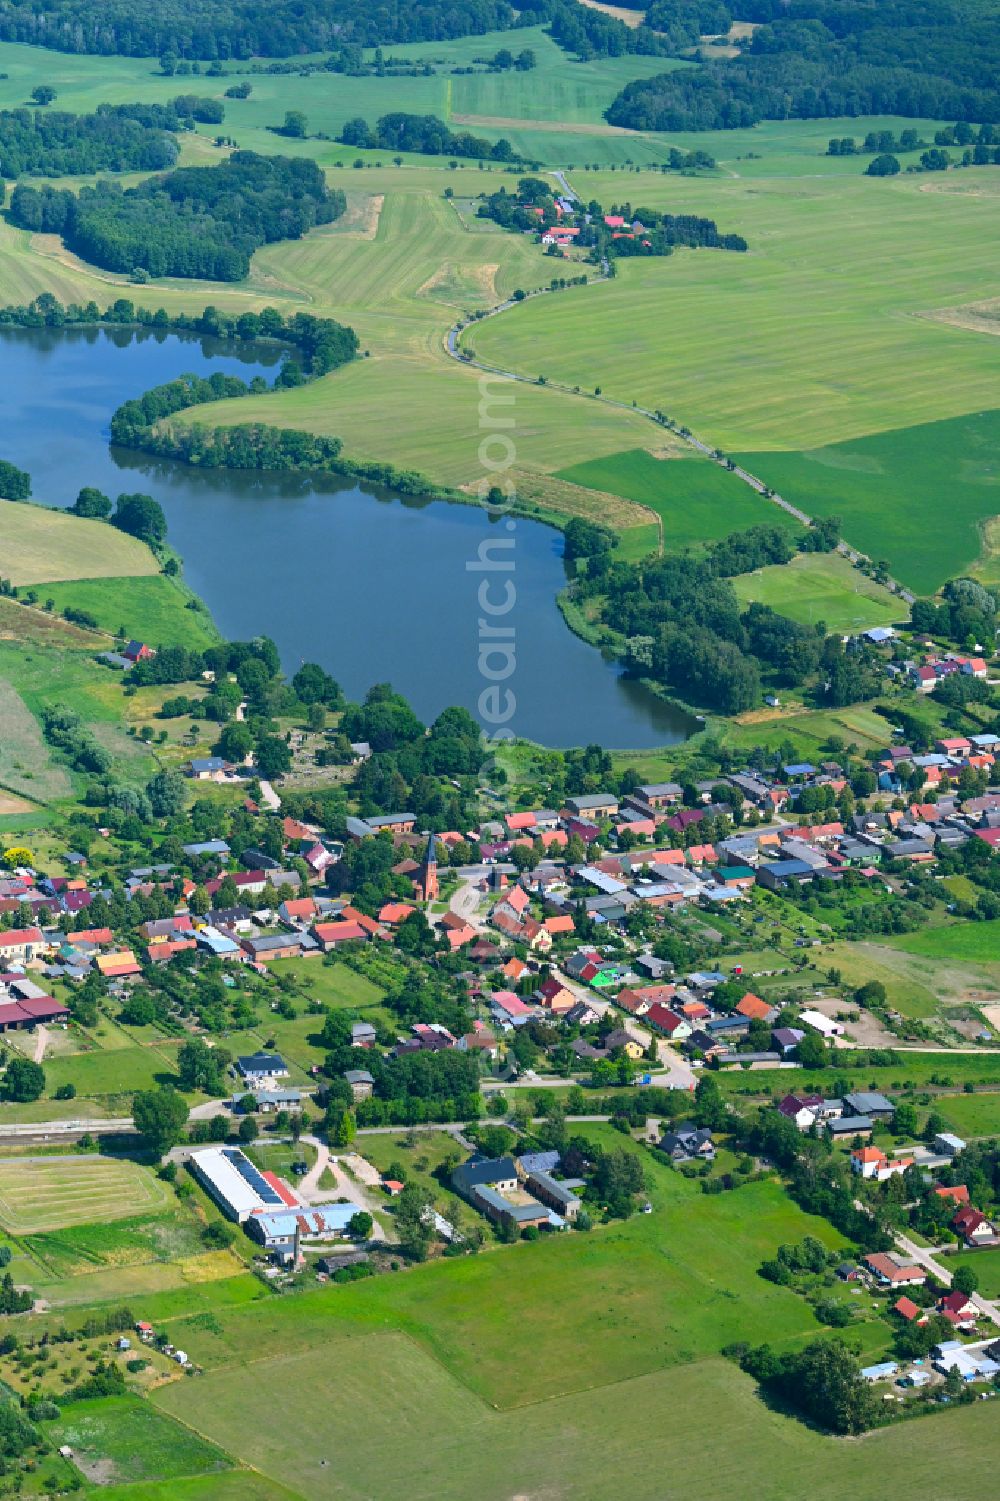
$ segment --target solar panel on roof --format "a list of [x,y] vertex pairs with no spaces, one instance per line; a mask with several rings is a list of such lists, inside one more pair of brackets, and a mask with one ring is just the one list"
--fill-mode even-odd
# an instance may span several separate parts
[[264,1204],[282,1207],[283,1201],[281,1197],[259,1171],[238,1148],[223,1149],[223,1154],[244,1180],[258,1196]]

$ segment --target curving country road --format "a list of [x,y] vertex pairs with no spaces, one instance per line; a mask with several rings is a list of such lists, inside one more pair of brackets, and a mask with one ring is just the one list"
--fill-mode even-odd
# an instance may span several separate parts
[[[721,467],[727,467],[726,460],[717,458],[717,450],[688,431],[669,426],[653,410],[605,395],[585,396],[568,385],[548,379],[545,388],[586,401],[594,401],[647,418],[661,430],[665,427],[678,438]],[[537,385],[535,378],[486,363],[460,348],[458,341],[463,331],[472,324],[460,321],[448,329],[444,344],[447,354],[464,365],[525,384]],[[766,485],[764,481],[742,466],[733,465],[731,472],[763,498],[776,505],[805,525],[812,525],[812,517]],[[517,300],[509,298],[482,314],[475,322],[479,323],[498,316],[528,299],[551,294],[552,288],[540,288]],[[884,586],[910,606],[916,597],[895,579],[888,577]],[[836,549],[853,564],[865,556],[842,540]],[[561,170],[548,174],[555,177],[565,197],[578,201]],[[594,286],[608,280],[606,271],[588,281],[588,286]],[[655,515],[660,531],[660,548],[662,552],[662,519]]]

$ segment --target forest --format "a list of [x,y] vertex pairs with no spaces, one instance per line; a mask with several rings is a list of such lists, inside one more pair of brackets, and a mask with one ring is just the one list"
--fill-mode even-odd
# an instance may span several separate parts
[[396,112],[380,117],[373,131],[363,118],[354,118],[346,122],[338,139],[341,143],[349,146],[487,160],[513,161],[514,153],[509,141],[501,138],[494,143],[466,132],[453,132],[437,117]]
[[68,248],[92,263],[117,272],[236,281],[248,275],[252,253],[265,242],[300,237],[316,225],[332,222],[345,211],[344,193],[327,189],[321,169],[311,160],[264,156],[239,150],[219,166],[182,168],[125,190],[106,180],[75,194],[68,190],[17,185],[11,197],[11,219],[22,229],[61,234]]
[[879,667],[862,646],[825,635],[823,629],[800,625],[756,602],[742,610],[729,580],[737,575],[790,560],[797,547],[826,550],[837,544],[834,529],[812,530],[796,541],[777,528],[758,526],[731,535],[696,556],[686,552],[671,553],[634,563],[615,561],[613,552],[598,543],[572,586],[575,599],[596,601],[599,620],[616,634],[628,665],[690,702],[726,714],[738,714],[759,705],[763,683],[802,686],[811,682],[822,667],[823,688],[816,687],[818,701],[835,706],[873,696],[881,686]]
[[5,178],[12,179],[27,174],[54,176],[107,171],[159,171],[174,165],[179,151],[172,133],[202,120],[222,121],[222,107],[214,101],[180,97],[166,105],[101,105],[94,114],[80,115],[47,109],[20,109],[0,111],[0,158]]
[[940,4],[929,0],[797,0],[731,0],[732,18],[761,23],[738,57],[631,82],[605,112],[610,123],[635,129],[702,130],[747,127],[766,119],[815,118],[888,114],[985,122],[1000,121],[1000,98],[995,87],[1000,60],[1000,6],[996,0],[961,0]]
[[23,42],[67,52],[217,60],[294,56],[352,43],[364,46],[438,40],[508,29],[515,23],[515,13],[505,0],[418,0],[411,5],[372,6],[368,0],[154,0],[0,0],[0,40]]

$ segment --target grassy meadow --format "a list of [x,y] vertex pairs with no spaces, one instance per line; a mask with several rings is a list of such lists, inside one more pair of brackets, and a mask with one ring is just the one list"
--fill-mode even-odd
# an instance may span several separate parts
[[194,597],[182,584],[158,573],[151,577],[80,578],[71,582],[54,584],[44,592],[60,611],[68,606],[87,611],[104,631],[142,640],[155,646],[182,644],[193,650],[203,649],[218,639],[218,633],[205,609],[195,600],[195,608],[189,608]]
[[805,553],[795,556],[789,564],[764,568],[732,580],[735,592],[742,603],[760,602],[802,624],[811,626],[823,621],[831,632],[855,632],[899,620],[906,615],[906,607],[888,590],[854,568],[842,554]]
[[[933,1501],[939,1493],[941,1468],[959,1445],[970,1491],[988,1484],[1000,1452],[990,1411],[979,1404],[913,1425],[903,1424],[850,1443],[825,1437],[759,1400],[752,1382],[727,1361],[705,1360],[504,1412],[481,1402],[403,1335],[388,1332],[330,1339],[325,1350],[272,1355],[250,1364],[238,1361],[195,1382],[176,1382],[155,1394],[156,1405],[288,1486],[307,1501],[346,1501],[350,1497],[408,1495],[416,1501],[463,1501],[470,1491],[470,1455],[474,1455],[474,1486],[482,1501],[506,1501],[513,1495],[571,1494],[578,1501],[604,1501],[627,1480],[628,1494],[644,1501],[697,1494],[713,1501],[750,1494],[765,1501],[785,1501],[805,1488],[820,1501],[835,1501],[847,1492],[858,1501],[883,1501],[887,1474],[913,1501]],[[717,1423],[687,1420],[694,1413],[721,1415],[726,1441],[720,1445]],[[274,1421],[274,1390],[295,1392]],[[522,1345],[532,1345],[531,1326],[520,1331]]]

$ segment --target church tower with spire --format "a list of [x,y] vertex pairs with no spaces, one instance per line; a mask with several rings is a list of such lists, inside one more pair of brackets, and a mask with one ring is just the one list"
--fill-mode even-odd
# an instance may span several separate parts
[[437,898],[439,891],[436,844],[436,835],[432,832],[429,836],[417,883],[422,901],[430,902]]

